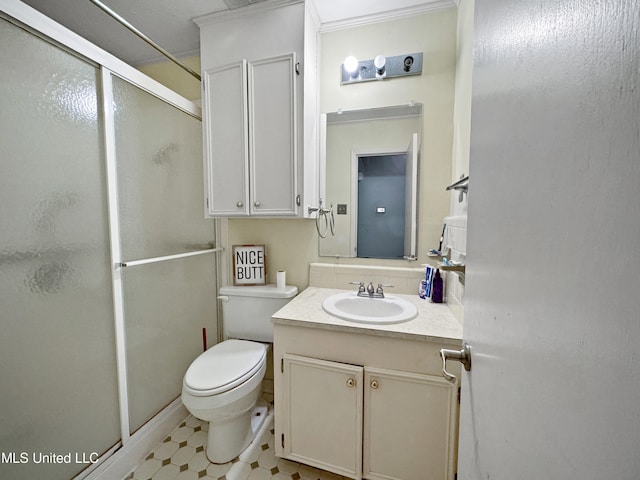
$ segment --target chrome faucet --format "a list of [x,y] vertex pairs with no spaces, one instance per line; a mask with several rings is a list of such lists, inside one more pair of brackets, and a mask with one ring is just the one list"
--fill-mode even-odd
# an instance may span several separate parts
[[369,282],[369,283],[366,290],[369,296],[373,296],[375,292],[374,286],[373,286],[372,282]]
[[378,282],[377,288],[373,286],[373,282],[369,282],[366,288],[364,282],[351,282],[349,284],[358,285],[358,290],[357,295],[360,296],[372,298],[384,298],[384,294],[383,287],[393,287],[393,285],[384,285]]

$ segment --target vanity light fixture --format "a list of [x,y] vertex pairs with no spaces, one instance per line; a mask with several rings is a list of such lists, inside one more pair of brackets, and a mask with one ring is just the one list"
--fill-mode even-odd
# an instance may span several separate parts
[[422,62],[423,54],[420,52],[408,54],[386,57],[383,55],[377,55],[374,59],[368,60],[358,61],[356,57],[352,56],[347,57],[341,67],[341,85],[405,76],[414,75],[421,75],[422,71]]

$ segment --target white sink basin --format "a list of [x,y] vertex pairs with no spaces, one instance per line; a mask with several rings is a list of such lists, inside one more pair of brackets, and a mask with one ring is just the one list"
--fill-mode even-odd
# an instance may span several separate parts
[[335,294],[325,299],[323,303],[323,309],[329,314],[342,319],[358,323],[377,324],[391,324],[405,322],[417,317],[417,308],[410,302],[401,298],[386,294],[384,298],[377,298],[358,296],[356,292],[344,292],[346,293]]

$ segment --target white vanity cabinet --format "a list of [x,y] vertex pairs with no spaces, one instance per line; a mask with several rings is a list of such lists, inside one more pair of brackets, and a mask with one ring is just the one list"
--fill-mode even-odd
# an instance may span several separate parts
[[[275,378],[275,431],[276,455],[356,479],[453,480],[455,472],[458,407],[458,388],[444,379],[441,374],[442,364],[438,354],[441,347],[451,348],[451,344],[397,337],[311,327],[279,322],[275,317],[274,359],[276,367]],[[459,366],[451,365],[452,373],[459,375]]]
[[203,126],[206,216],[213,217],[255,216],[308,216],[303,205],[316,203],[318,165],[316,125],[317,109],[316,91],[317,75],[316,57],[318,25],[310,5],[299,0],[261,3],[241,9],[212,14],[195,19],[200,28],[203,101]]

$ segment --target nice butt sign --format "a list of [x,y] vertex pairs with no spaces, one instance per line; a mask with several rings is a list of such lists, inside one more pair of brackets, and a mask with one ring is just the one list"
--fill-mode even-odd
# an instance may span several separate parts
[[264,245],[235,245],[233,248],[233,259],[234,285],[262,285],[266,284],[266,257]]

